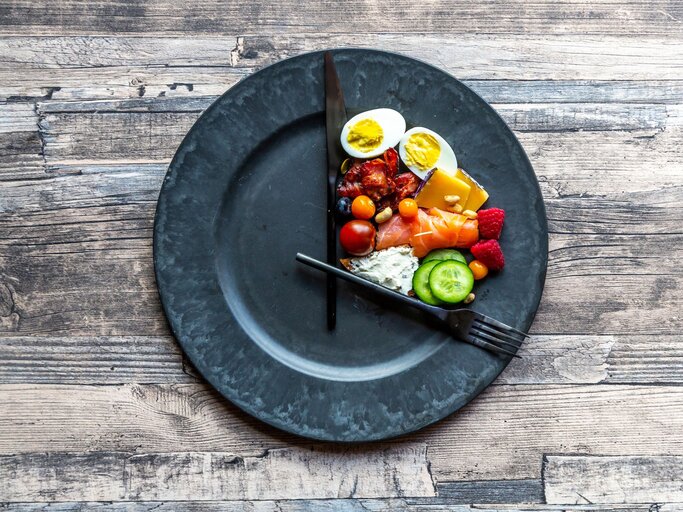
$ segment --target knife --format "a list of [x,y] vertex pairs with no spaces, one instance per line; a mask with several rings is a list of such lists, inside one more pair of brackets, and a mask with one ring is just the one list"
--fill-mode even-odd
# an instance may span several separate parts
[[[336,179],[344,154],[341,147],[340,138],[341,131],[347,119],[346,110],[342,90],[331,53],[329,51],[324,53],[325,75],[325,97],[326,119],[327,161],[327,264],[337,266],[335,211]],[[328,274],[326,283],[327,326],[329,331],[334,330],[336,323],[336,280],[333,274]]]

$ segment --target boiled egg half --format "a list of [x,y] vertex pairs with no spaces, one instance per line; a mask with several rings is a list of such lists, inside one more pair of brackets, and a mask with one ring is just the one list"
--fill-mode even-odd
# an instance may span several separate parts
[[344,126],[341,133],[341,144],[343,148],[351,157],[360,158],[370,158],[378,156],[388,149],[397,145],[405,132],[406,126],[405,120],[399,112],[386,108],[381,108],[363,112],[351,118]]
[[456,156],[448,143],[439,135],[433,131],[423,127],[415,127],[405,132],[399,143],[399,155],[401,159],[410,170],[423,180],[431,169],[437,168],[454,175],[458,168]]

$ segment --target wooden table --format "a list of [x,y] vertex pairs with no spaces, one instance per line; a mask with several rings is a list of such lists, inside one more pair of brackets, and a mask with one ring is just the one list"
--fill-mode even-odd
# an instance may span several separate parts
[[[672,0],[405,1],[353,0],[349,2],[175,1],[1,0],[0,11],[0,508],[7,510],[361,511],[683,511],[683,83],[683,3]],[[182,356],[165,323],[154,284],[151,239],[155,203],[166,168],[183,135],[214,98],[259,67],[299,52],[340,46],[363,46],[395,51],[426,60],[456,75],[492,103],[516,132],[532,160],[545,197],[551,233],[548,280],[531,341],[493,386],[459,413],[419,433],[392,442],[349,447],[311,442],[278,432],[237,411],[199,378]]]

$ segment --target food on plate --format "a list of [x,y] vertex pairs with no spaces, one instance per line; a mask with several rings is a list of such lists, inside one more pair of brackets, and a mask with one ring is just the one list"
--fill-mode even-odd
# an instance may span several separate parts
[[466,263],[466,259],[464,255],[459,251],[454,249],[437,249],[432,251],[423,259],[423,263],[433,260],[437,260],[441,261],[450,259],[461,262]]
[[[346,252],[355,257],[341,259],[345,267],[354,274],[405,294],[412,292],[418,299],[435,306],[461,303],[468,304],[474,300],[473,285],[489,274],[504,269],[504,258],[499,242],[506,212],[498,208],[480,209],[490,195],[474,178],[458,166],[456,157],[450,145],[439,134],[425,127],[416,127],[406,131],[405,121],[399,112],[389,109],[375,109],[357,115],[347,122],[342,131],[341,144],[349,156],[341,165],[336,208],[341,217],[355,217],[340,228],[339,241]],[[463,249],[469,249],[472,257],[465,256]]]
[[474,285],[474,279],[471,271],[467,265],[461,262],[453,260],[446,260],[440,262],[434,266],[429,275],[429,287],[434,297],[445,303],[454,304],[461,302],[467,297],[472,290]]
[[351,211],[353,216],[358,219],[362,219],[367,220],[372,218],[375,214],[376,209],[372,199],[365,195],[360,195],[353,199],[351,207]]
[[341,175],[344,175],[349,169],[352,163],[353,159],[351,158],[346,158],[342,163],[340,167],[340,171]]
[[365,257],[341,259],[342,264],[353,273],[368,280],[407,295],[413,286],[413,276],[418,268],[419,263],[418,258],[413,255],[410,247],[402,246],[375,251]]
[[378,210],[384,209],[388,206],[395,210],[401,200],[414,194],[420,183],[420,178],[409,172],[398,174],[398,153],[392,148],[388,148],[381,158],[375,158],[371,160],[354,160],[349,169],[344,175],[337,188],[337,192],[340,197],[348,197],[352,199],[364,194],[374,201]]
[[392,217],[393,213],[391,207],[386,207],[378,213],[375,217],[375,221],[378,225],[387,221]]
[[455,174],[458,166],[456,157],[450,145],[437,133],[427,128],[421,127],[415,127],[405,132],[399,142],[399,154],[401,159],[410,170],[424,180],[429,171],[436,167]]
[[363,256],[372,252],[375,247],[376,230],[373,224],[365,220],[351,220],[344,225],[340,231],[340,243],[347,253],[357,256]]
[[405,132],[406,124],[402,115],[397,111],[386,108],[380,108],[361,113],[351,118],[344,126],[341,132],[341,144],[346,153],[355,158],[369,158],[381,155],[388,149],[397,145]]
[[419,207],[428,208],[435,207],[446,210],[455,204],[460,205],[464,210],[472,187],[467,183],[442,169],[438,168],[428,173],[423,184],[418,190],[415,199]]
[[433,268],[441,262],[441,260],[432,260],[428,261],[424,261],[415,272],[412,281],[413,290],[419,299],[428,304],[437,306],[443,304],[443,302],[434,296],[429,285],[429,277]]
[[401,200],[398,206],[399,214],[403,217],[407,219],[411,219],[417,216],[418,212],[418,207],[417,203],[414,199],[406,198]]
[[351,216],[351,208],[352,202],[350,198],[346,197],[340,197],[336,204],[336,208],[337,214],[343,217]]
[[484,278],[488,273],[488,268],[485,264],[478,260],[473,260],[468,265],[473,274],[474,280],[480,280]]
[[490,209],[480,210],[478,213],[479,226],[480,234],[482,238],[499,240],[500,235],[503,227],[505,216],[504,210],[497,208],[488,208]]
[[478,234],[477,221],[468,219],[463,215],[447,212],[434,207],[427,211],[418,208],[418,215],[412,219],[406,219],[401,216],[395,216],[387,222],[380,225],[377,238],[377,248],[382,249],[388,247],[406,244],[410,244],[413,248],[415,255],[419,257],[424,257],[433,249],[441,248],[460,247],[464,248],[469,247],[478,240]]
[[471,247],[471,251],[473,256],[484,264],[489,270],[496,271],[503,270],[505,262],[503,253],[497,240],[482,240]]
[[483,187],[467,173],[462,169],[458,168],[455,175],[458,179],[466,183],[470,186],[470,192],[464,205],[463,204],[463,209],[467,210],[476,211],[484,204],[489,197],[489,195]]

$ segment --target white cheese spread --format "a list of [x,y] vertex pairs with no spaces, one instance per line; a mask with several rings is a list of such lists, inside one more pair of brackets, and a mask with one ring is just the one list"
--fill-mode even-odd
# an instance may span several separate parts
[[407,295],[412,288],[412,278],[419,265],[418,258],[413,255],[411,246],[404,246],[393,247],[373,252],[368,256],[350,259],[345,266],[354,274],[391,289]]

